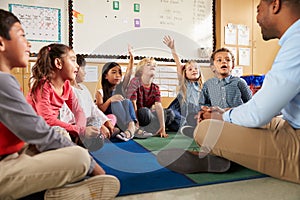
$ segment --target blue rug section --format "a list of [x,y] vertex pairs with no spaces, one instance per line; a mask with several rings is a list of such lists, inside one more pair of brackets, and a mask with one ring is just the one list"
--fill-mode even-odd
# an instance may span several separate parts
[[197,185],[197,184],[184,175],[173,172],[161,166],[157,161],[155,156],[150,152],[132,140],[125,142],[106,142],[103,148],[91,154],[99,164],[103,167],[107,174],[114,175],[120,180],[121,186],[119,196],[125,195],[142,193],[189,187]]

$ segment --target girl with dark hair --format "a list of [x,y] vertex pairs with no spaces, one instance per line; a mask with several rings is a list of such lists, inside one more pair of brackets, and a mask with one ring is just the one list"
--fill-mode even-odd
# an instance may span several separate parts
[[152,134],[142,130],[138,128],[136,115],[135,114],[132,103],[129,99],[124,98],[124,92],[125,92],[130,79],[132,73],[133,63],[133,56],[130,48],[129,47],[130,61],[123,79],[121,83],[122,75],[121,66],[115,62],[109,62],[104,65],[102,69],[101,83],[102,89],[99,89],[96,93],[96,103],[99,109],[103,111],[106,114],[112,114],[116,115],[117,119],[117,125],[123,132],[119,133],[116,137],[122,140],[127,141],[134,137],[139,138],[147,138],[152,136]]
[[[63,44],[51,44],[44,47],[38,53],[37,61],[32,68],[32,75],[30,79],[31,89],[27,96],[27,100],[32,106],[38,115],[42,116],[49,125],[54,126],[59,126],[69,132],[72,139],[77,144],[82,145],[85,143],[85,139],[93,138],[99,142],[101,148],[103,144],[103,137],[101,136],[99,128],[92,126],[86,126],[86,118],[84,112],[80,106],[71,86],[70,81],[74,80],[78,72],[78,65],[76,61],[76,55],[71,48]],[[60,111],[65,103],[75,116],[75,123],[72,124],[65,122],[60,119]]]

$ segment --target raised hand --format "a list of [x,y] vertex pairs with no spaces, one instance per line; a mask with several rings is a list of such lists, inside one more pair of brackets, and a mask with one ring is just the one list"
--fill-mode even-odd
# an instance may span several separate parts
[[163,43],[167,45],[171,50],[174,50],[175,48],[175,44],[174,40],[171,36],[167,35],[168,36],[164,36],[163,41]]
[[129,43],[128,46],[128,52],[130,57],[133,57],[133,49],[131,45]]

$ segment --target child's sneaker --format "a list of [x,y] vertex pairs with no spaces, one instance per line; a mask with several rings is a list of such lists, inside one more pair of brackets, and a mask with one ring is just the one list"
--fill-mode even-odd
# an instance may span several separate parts
[[44,199],[47,200],[75,200],[73,199],[80,200],[100,200],[98,199],[105,200],[114,199],[119,192],[120,188],[120,184],[119,180],[115,177],[110,175],[97,175],[99,176],[94,176],[79,182],[71,184],[69,184],[59,188],[50,189],[45,192]]
[[104,139],[105,139],[102,133],[100,133],[97,137],[93,137],[89,138],[88,137],[84,137],[82,141],[85,148],[86,148],[91,152],[97,151],[97,150],[101,149],[104,145]]
[[153,136],[153,134],[148,132],[141,129],[137,129],[134,134],[134,138],[142,139],[146,139]]

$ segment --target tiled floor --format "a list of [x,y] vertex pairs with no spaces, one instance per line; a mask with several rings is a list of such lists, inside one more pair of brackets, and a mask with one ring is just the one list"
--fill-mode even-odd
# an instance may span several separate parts
[[229,183],[219,184],[204,186],[187,188],[175,190],[169,190],[161,192],[157,192],[117,197],[116,200],[183,200],[239,200],[300,200],[300,185],[271,178],[261,178],[259,179],[233,182]]

